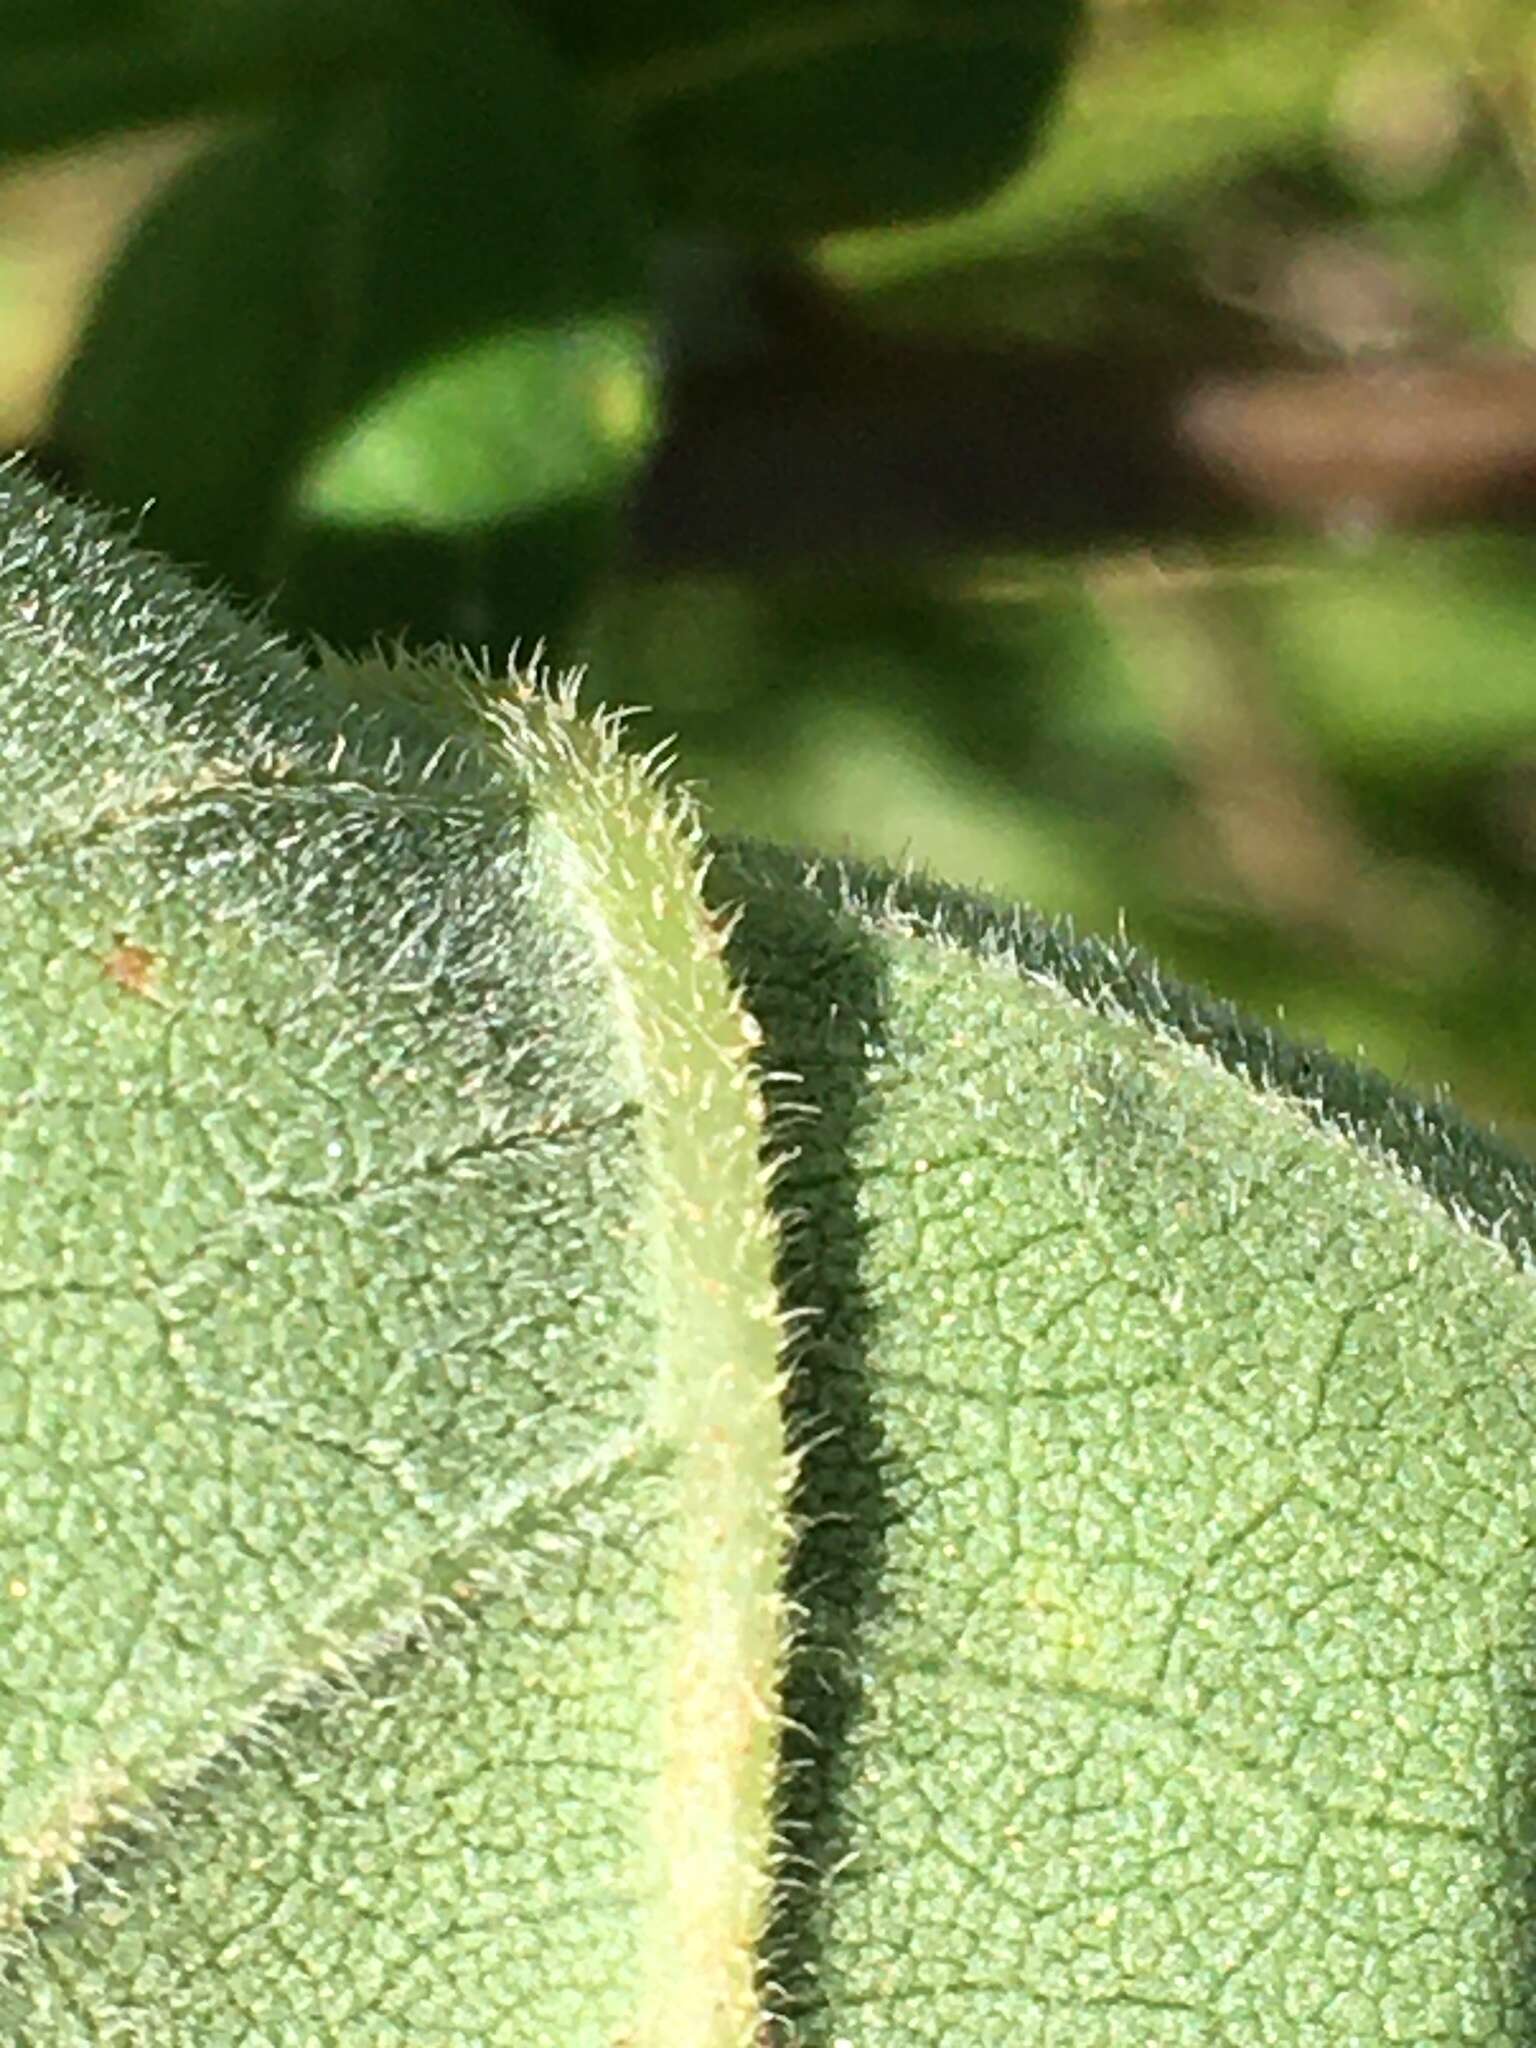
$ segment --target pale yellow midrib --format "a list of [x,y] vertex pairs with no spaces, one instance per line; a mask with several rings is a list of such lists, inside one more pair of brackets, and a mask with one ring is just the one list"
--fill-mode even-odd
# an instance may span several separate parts
[[770,1896],[790,1477],[781,1410],[780,1328],[773,1282],[774,1240],[760,1149],[762,1107],[751,1063],[752,1026],[730,988],[720,938],[703,905],[694,839],[651,775],[617,751],[610,734],[543,700],[530,715],[547,719],[551,755],[533,798],[558,882],[556,912],[576,916],[604,978],[621,1077],[639,1104],[649,1212],[643,1223],[660,1328],[654,1413],[661,1437],[678,1448],[672,1509],[677,1546],[669,1645],[660,1648],[659,1757],[649,1832],[635,2017],[625,2048],[751,2048],[763,2032],[758,1963]]

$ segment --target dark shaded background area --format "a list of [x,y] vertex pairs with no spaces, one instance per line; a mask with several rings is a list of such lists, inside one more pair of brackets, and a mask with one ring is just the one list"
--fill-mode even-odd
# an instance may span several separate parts
[[[898,859],[1110,929],[1118,920],[1173,969],[1428,1091],[1440,1084],[1526,1146],[1536,1143],[1536,553],[1536,339],[1536,23],[1515,0],[1099,0],[1043,151],[987,202],[925,225],[861,229],[793,251],[670,237],[657,254],[667,362],[661,436],[630,495],[610,573],[548,646],[553,661],[589,660],[595,696],[649,706],[637,735],[678,734],[680,759],[720,828]],[[186,129],[151,132],[19,166],[0,185],[0,438],[70,466],[49,436],[49,401],[94,279],[132,210],[196,142]]]

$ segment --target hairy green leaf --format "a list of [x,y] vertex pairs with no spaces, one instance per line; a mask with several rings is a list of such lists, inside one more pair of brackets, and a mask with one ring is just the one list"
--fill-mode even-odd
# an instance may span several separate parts
[[1536,1349],[1532,1170],[1460,1122],[1163,981],[1152,963],[955,891],[749,848],[716,865],[713,888],[744,906],[733,955],[774,1064],[805,1076],[779,1103],[814,1102],[779,1199],[798,1216],[783,1280],[790,1312],[809,1321],[793,1397],[806,1455],[794,1589],[805,1620],[788,1688],[787,1837],[813,1876],[783,1898],[776,1954],[798,2037],[814,2043],[1284,2044],[1529,2040],[1533,2021],[1529,1901],[1536,1860],[1530,1765]]
[[465,677],[447,661],[308,667],[11,472],[0,483],[0,1018],[0,1477],[3,1487],[0,2033],[38,2048],[116,2040],[749,2048],[749,2044],[1326,2044],[1531,2038],[1530,1628],[1536,1428],[1532,1170],[1456,1120],[1163,982],[1150,963],[935,886],[743,846],[718,851],[702,896],[697,822],[567,696]]
[[12,475],[0,500],[0,693],[5,943],[0,975],[0,1404],[6,1551],[0,1593],[0,1918],[10,1954],[0,2033],[25,2040],[413,2039],[710,2042],[746,2037],[766,1887],[787,1471],[749,1033],[696,888],[696,827],[643,768],[557,696],[496,696],[441,669],[314,674]]

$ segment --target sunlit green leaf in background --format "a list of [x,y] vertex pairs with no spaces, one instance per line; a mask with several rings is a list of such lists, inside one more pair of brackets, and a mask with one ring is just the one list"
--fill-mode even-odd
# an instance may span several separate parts
[[[558,62],[508,15],[466,6],[408,43],[385,78],[326,89],[230,138],[188,166],[131,240],[104,291],[59,403],[57,437],[94,493],[131,509],[154,500],[145,535],[186,561],[204,564],[249,593],[275,588],[279,614],[347,643],[402,629],[502,645],[555,633],[609,549],[617,499],[654,426],[643,243],[622,167],[601,141]],[[557,558],[540,522],[553,522]]]

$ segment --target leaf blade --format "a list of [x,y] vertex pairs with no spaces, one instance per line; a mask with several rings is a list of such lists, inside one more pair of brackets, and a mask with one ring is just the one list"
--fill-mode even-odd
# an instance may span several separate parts
[[797,1068],[822,1112],[784,1189],[818,1255],[790,1278],[788,1307],[822,1327],[791,1400],[807,1453],[795,1593],[808,1617],[787,1684],[792,1837],[813,1875],[780,1916],[777,1962],[800,2038],[817,2042],[858,2012],[861,2042],[1083,2041],[1379,2038],[1389,2032],[1520,2039],[1528,2012],[1523,1903],[1536,1834],[1524,1792],[1532,1402],[1531,1172],[1460,1124],[1161,982],[1143,961],[920,881],[735,848],[716,878],[721,901],[743,904],[734,954],[775,1066]]
[[[698,894],[696,826],[602,725],[530,687],[502,702],[451,665],[306,667],[12,473],[4,480],[0,714],[16,819],[38,784],[46,816],[6,847],[6,1358],[25,1390],[3,1453],[15,1572],[7,1605],[3,2014],[27,2038],[68,2040],[107,2023],[225,2039],[267,2010],[309,2030],[434,2009],[476,2041],[528,2023],[578,2039],[736,2043],[757,2026],[756,1938],[768,1887],[786,1470],[776,1401],[778,1333],[747,1035]],[[366,1893],[351,1990],[328,1995],[325,1956]],[[249,1938],[270,1908],[304,1953]],[[465,1897],[466,1839],[485,1885]]]

